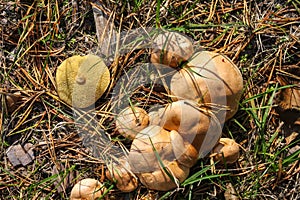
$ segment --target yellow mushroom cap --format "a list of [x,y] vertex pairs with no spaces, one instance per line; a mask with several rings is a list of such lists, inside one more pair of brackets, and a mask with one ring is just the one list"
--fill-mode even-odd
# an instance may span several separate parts
[[78,108],[85,108],[90,106],[94,104],[103,94],[107,88],[110,82],[110,73],[107,67],[101,58],[95,55],[91,55],[81,56],[77,55],[66,59],[61,64],[57,69],[56,76],[57,91],[59,96],[62,100],[68,104]]
[[85,178],[87,179],[84,179],[75,184],[71,191],[70,198],[70,200],[94,200],[102,196],[104,193],[106,189],[100,182],[94,179],[90,178]]

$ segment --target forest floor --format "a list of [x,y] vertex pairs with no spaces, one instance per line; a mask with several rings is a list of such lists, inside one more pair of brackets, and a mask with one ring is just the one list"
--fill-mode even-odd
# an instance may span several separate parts
[[[190,172],[190,177],[194,175],[192,180],[171,191],[163,192],[151,191],[140,184],[136,190],[130,193],[124,193],[118,190],[113,183],[105,179],[106,160],[92,153],[82,138],[79,130],[85,128],[77,119],[78,115],[87,116],[96,121],[97,125],[114,139],[119,137],[114,130],[114,112],[110,109],[115,86],[125,72],[141,63],[149,63],[150,48],[134,48],[119,55],[117,60],[111,60],[111,55],[105,60],[111,73],[111,83],[105,93],[95,104],[95,108],[75,114],[71,106],[63,102],[58,96],[55,77],[57,67],[66,59],[74,55],[96,54],[103,50],[99,45],[96,26],[92,5],[97,1],[59,0],[35,1],[23,0],[13,1],[1,0],[0,5],[0,170],[0,199],[68,199],[72,188],[77,181],[86,177],[93,177],[104,183],[109,190],[103,199],[290,199],[300,199],[300,136],[300,89],[300,2],[296,0],[213,0],[201,1],[197,0],[125,1],[102,0],[100,10],[112,21],[117,32],[130,32],[139,28],[161,28],[182,33],[191,39],[196,50],[202,49],[224,54],[236,64],[243,76],[244,88],[238,111],[235,116],[226,122],[223,128],[223,137],[233,138],[241,147],[239,161],[225,167],[215,166],[215,170],[211,170],[209,158],[200,159]],[[282,112],[283,91],[292,91],[293,96],[290,110]],[[139,95],[135,95],[133,101],[148,102]],[[167,103],[167,99],[160,99],[156,102],[163,104]],[[102,142],[99,148],[105,149],[107,144]],[[141,93],[149,92],[146,87]],[[18,153],[11,155],[12,149]],[[129,143],[125,140],[125,148]]]

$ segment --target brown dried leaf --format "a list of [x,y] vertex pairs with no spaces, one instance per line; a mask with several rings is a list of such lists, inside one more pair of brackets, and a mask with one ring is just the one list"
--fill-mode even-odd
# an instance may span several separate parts
[[290,109],[300,110],[300,84],[298,84],[298,87],[296,86],[289,88],[283,89],[280,94],[280,98],[281,102],[280,101],[279,106],[284,110],[292,110]]
[[12,112],[17,108],[17,104],[20,99],[21,95],[21,93],[19,92],[15,92],[17,93],[10,93],[6,94],[6,104],[8,112]]
[[285,122],[289,124],[300,125],[300,67],[296,66],[291,66],[285,71],[278,71],[277,80],[278,78],[279,83],[283,86],[291,85],[291,87],[283,89],[279,92],[278,107],[277,111],[279,114],[281,119]]

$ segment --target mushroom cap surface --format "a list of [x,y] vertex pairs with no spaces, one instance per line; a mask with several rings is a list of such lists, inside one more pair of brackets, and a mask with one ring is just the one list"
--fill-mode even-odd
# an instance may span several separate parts
[[71,191],[70,198],[70,200],[94,200],[102,196],[104,193],[106,189],[99,181],[91,178],[87,178],[80,181],[75,184]]
[[180,63],[187,60],[193,55],[194,51],[193,45],[191,41],[186,37],[178,33],[174,32],[163,32],[165,33],[160,33],[154,40],[150,60],[153,63],[158,63],[170,66],[171,67],[177,67],[181,64]]
[[173,100],[190,99],[198,102],[199,103],[210,103],[223,106],[228,106],[229,110],[221,112],[217,115],[221,123],[231,118],[238,111],[238,103],[242,95],[243,83],[242,75],[234,63],[231,62],[227,57],[220,54],[206,51],[199,51],[189,61],[186,66],[173,76],[170,85],[171,93],[174,95]]
[[161,169],[162,165],[167,165],[171,162],[176,161],[181,165],[190,168],[195,164],[198,159],[198,152],[195,147],[187,142],[185,142],[181,136],[177,131],[173,130],[169,132],[161,127],[159,126],[151,125],[141,131],[136,137],[133,142],[129,153],[128,160],[132,170],[135,173],[144,173],[153,172]]
[[115,163],[110,164],[112,165],[108,165],[108,168],[106,172],[106,176],[109,180],[114,181],[116,181],[116,184],[117,188],[123,192],[130,192],[136,189],[138,185],[138,181],[134,174],[132,173],[129,165],[126,159],[122,159],[121,157],[120,161],[121,162],[117,164]]
[[110,73],[107,67],[101,58],[95,55],[91,55],[81,56],[77,55],[66,59],[61,64],[57,69],[56,76],[57,91],[60,98],[62,100],[68,104],[78,108],[84,108],[88,107],[92,105],[100,98],[107,88],[110,82]]
[[160,118],[160,126],[167,130],[171,131],[173,130],[178,132],[181,136],[186,144],[191,144],[197,150],[199,159],[203,157],[209,153],[218,141],[222,133],[222,129],[220,124],[218,120],[214,114],[210,112],[205,108],[203,108],[198,104],[194,101],[190,100],[179,100],[168,105],[163,109],[159,109],[158,114]]
[[149,117],[146,111],[143,109],[139,107],[134,106],[132,107],[128,107],[121,111],[117,117],[116,122],[116,130],[122,135],[128,138],[133,139],[134,139],[137,134],[143,129],[148,126],[149,121]]
[[149,189],[161,191],[167,191],[175,188],[188,177],[189,173],[189,168],[180,164],[176,161],[172,161],[166,165],[162,168],[158,169],[153,172],[141,173],[137,174],[142,184],[146,186]]
[[213,154],[212,155],[215,161],[220,161],[222,164],[224,160],[225,162],[230,164],[235,162],[238,160],[239,156],[239,146],[233,139],[227,138],[220,138],[219,142],[214,148],[212,151]]
[[149,125],[158,125],[160,124],[160,120],[159,113],[158,111],[151,111],[148,113],[149,119]]
[[170,132],[166,130],[159,126],[154,125],[150,125],[141,131],[136,136],[132,143],[128,157],[128,161],[133,172],[135,173],[152,172],[160,168],[160,163],[159,159],[165,164],[175,159],[173,152],[171,143]]
[[188,142],[186,142],[178,132],[174,130],[172,130],[171,132],[170,130],[170,135],[173,152],[176,160],[179,164],[189,168],[193,166],[197,162],[198,158],[198,154],[199,154],[197,150],[193,145]]

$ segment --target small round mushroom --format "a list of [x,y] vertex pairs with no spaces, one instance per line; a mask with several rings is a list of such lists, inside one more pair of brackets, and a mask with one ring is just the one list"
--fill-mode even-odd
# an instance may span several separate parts
[[107,88],[110,82],[110,73],[108,69],[103,60],[99,57],[95,55],[91,55],[81,56],[77,55],[66,59],[61,64],[57,69],[56,76],[57,91],[60,99],[68,104],[78,108],[84,108],[88,107],[92,105],[100,98]]
[[167,65],[174,68],[179,66],[181,62],[187,61],[193,54],[194,50],[192,42],[186,37],[178,33],[174,32],[166,32],[159,34],[154,40],[151,55],[150,61],[153,63],[158,63],[162,64]]
[[116,130],[122,135],[130,139],[134,139],[137,134],[143,129],[148,126],[149,121],[149,117],[146,111],[143,109],[139,107],[135,106],[130,106],[121,111],[116,120]]
[[[185,68],[182,69],[172,77],[170,88],[174,101],[184,99],[188,99],[196,101],[199,103],[212,104],[216,105],[227,106],[229,110],[227,112],[224,108],[217,116],[222,124],[226,120],[230,119],[238,111],[238,103],[242,95],[243,83],[242,75],[234,63],[233,63],[224,55],[206,51],[202,51],[197,53],[190,59]],[[215,111],[220,111],[219,108],[215,109],[212,107]]]
[[214,148],[212,151],[212,155],[211,156],[213,157],[214,161],[219,161],[222,163],[226,163],[231,164],[237,161],[239,157],[239,146],[233,139],[227,138],[220,138],[219,142]]
[[80,181],[75,184],[71,191],[70,198],[70,200],[94,200],[100,197],[105,193],[106,189],[100,182],[94,179],[90,178],[87,178]]
[[106,176],[109,180],[114,181],[116,181],[116,184],[117,188],[123,192],[130,192],[136,189],[138,185],[138,181],[136,177],[132,172],[129,164],[125,158],[121,158],[118,164],[114,163],[113,163],[110,165],[108,165],[108,169],[106,172]]

